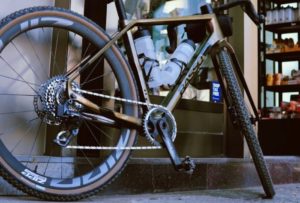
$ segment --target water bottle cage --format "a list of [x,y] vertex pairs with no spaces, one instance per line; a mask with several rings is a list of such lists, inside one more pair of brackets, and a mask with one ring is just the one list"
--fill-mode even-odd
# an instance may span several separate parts
[[176,58],[172,58],[171,60],[170,58],[170,61],[178,65],[179,68],[180,66],[180,70],[181,68],[180,75],[182,73],[184,68],[186,68],[187,64],[185,62],[181,61]]
[[[180,73],[181,75],[184,69],[187,65],[185,62],[181,61],[176,58],[171,58],[170,61],[174,63],[179,67],[180,67]],[[163,89],[168,90],[174,85],[166,84],[162,86]]]
[[[139,60],[140,59],[143,59],[143,63],[141,64],[143,72],[144,76],[146,81],[148,81],[151,74],[152,70],[154,66],[159,66],[159,61],[148,57],[143,54],[145,53],[142,53],[138,55]],[[148,73],[147,75],[146,72],[144,68],[142,67],[145,67],[145,65],[148,61],[149,62],[151,63],[152,61],[152,64],[150,69]]]

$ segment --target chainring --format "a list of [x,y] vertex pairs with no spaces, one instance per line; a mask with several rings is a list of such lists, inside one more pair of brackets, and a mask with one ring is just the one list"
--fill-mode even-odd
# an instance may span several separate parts
[[159,133],[157,127],[158,121],[163,118],[166,122],[168,131],[172,141],[174,142],[176,138],[177,132],[177,126],[176,121],[174,117],[170,111],[165,108],[161,107],[152,107],[146,114],[143,121],[143,127],[145,136],[150,143],[156,146],[161,146],[161,143]]

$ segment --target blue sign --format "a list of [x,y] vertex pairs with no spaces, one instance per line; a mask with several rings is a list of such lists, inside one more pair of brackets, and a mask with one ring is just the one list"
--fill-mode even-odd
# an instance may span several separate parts
[[212,81],[211,90],[211,100],[212,102],[221,103],[222,101],[222,92],[221,88],[220,83],[216,81]]

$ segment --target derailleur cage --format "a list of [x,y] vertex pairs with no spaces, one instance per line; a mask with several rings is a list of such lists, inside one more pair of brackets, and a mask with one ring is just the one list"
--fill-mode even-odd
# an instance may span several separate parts
[[53,142],[62,147],[66,147],[71,141],[74,137],[78,135],[79,131],[78,127],[73,129],[69,130],[63,130],[58,133],[56,137],[53,141]]

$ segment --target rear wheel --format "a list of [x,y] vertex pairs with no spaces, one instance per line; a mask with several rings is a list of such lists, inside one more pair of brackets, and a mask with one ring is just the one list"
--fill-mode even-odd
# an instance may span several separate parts
[[266,165],[261,148],[257,139],[256,134],[251,122],[249,113],[247,109],[238,83],[234,73],[233,67],[230,56],[226,49],[220,51],[217,57],[218,58],[220,70],[226,82],[228,93],[230,100],[231,104],[227,104],[232,106],[237,119],[236,121],[240,128],[242,134],[246,140],[251,154],[257,171],[263,187],[265,191],[267,197],[272,198],[275,194],[273,186],[272,180]]
[[[85,18],[70,11],[57,8],[45,7],[38,7],[25,9],[12,14],[1,21],[0,42],[1,49],[0,58],[0,154],[1,173],[13,185],[25,192],[43,199],[64,201],[81,199],[93,194],[109,183],[121,172],[129,157],[131,151],[119,149],[123,147],[130,147],[135,144],[136,130],[124,128],[107,127],[78,116],[65,118],[57,114],[58,105],[66,101],[64,84],[67,79],[67,72],[75,65],[91,53],[101,49],[109,39],[105,32],[92,22]],[[73,86],[79,89],[113,96],[117,95],[126,99],[137,100],[137,92],[134,78],[123,56],[117,47],[113,47],[107,51],[98,60],[82,71],[73,82]],[[72,137],[71,145],[111,146],[117,147],[110,151],[97,151],[78,149],[69,149],[58,146],[53,140],[64,131],[72,131],[76,136]],[[111,99],[103,99],[98,97],[88,96],[88,98],[99,105],[132,116],[138,116],[137,105],[120,103]],[[79,104],[70,104],[70,109],[79,115],[93,113]]]

